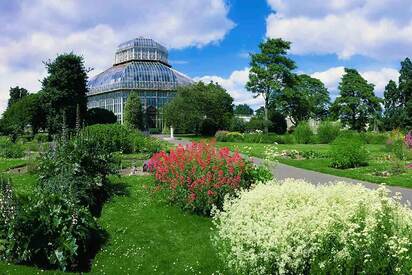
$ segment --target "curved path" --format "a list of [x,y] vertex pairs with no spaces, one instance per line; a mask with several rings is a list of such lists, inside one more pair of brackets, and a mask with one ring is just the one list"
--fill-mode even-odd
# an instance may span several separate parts
[[[366,187],[372,189],[376,189],[381,185],[358,180],[331,175],[318,172],[295,167],[279,163],[275,166],[271,168],[272,173],[276,179],[281,180],[288,178],[303,179],[308,182],[315,184],[324,184],[332,182],[342,181],[350,183],[356,184],[360,183]],[[387,186],[388,189],[394,194],[398,192],[402,194],[402,201],[406,203],[407,201],[412,202],[412,189],[400,187],[392,186]],[[171,139],[164,135],[156,135],[156,137],[169,142],[170,143],[176,145],[182,144],[183,145],[190,144],[191,141],[182,139],[182,140]],[[259,158],[252,157],[253,162],[258,163],[258,164],[263,162],[263,160]]]

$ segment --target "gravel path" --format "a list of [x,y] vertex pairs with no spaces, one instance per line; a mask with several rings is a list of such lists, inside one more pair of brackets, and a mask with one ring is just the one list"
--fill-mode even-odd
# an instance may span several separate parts
[[[356,184],[360,183],[366,187],[371,189],[375,189],[379,187],[379,184],[371,183],[358,180],[331,175],[325,174],[319,172],[298,168],[283,164],[279,163],[276,166],[271,168],[271,170],[275,178],[282,180],[288,178],[303,179],[308,182],[315,184],[324,184],[332,182],[342,181],[350,183]],[[412,189],[400,187],[392,186],[387,186],[390,191],[394,194],[399,191],[402,195],[402,201],[407,202],[407,201],[412,202]],[[184,145],[188,144],[192,141],[181,139],[183,140],[170,139],[166,136],[162,135],[156,135],[159,139],[165,140],[175,145],[181,144]],[[262,163],[263,160],[258,158],[252,158],[255,163]]]

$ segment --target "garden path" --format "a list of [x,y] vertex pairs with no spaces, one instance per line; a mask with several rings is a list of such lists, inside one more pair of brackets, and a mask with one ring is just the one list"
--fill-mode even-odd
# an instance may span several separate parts
[[[331,175],[326,174],[314,171],[298,168],[283,164],[278,163],[271,168],[272,173],[276,179],[281,180],[288,178],[302,179],[313,184],[326,184],[331,182],[335,182],[342,181],[354,184],[358,184],[359,183],[370,189],[376,189],[381,185],[353,179]],[[398,192],[402,194],[402,202],[408,202],[406,201],[412,202],[412,189],[393,186],[387,186],[390,191],[394,194]],[[191,143],[191,141],[182,139],[182,140],[171,139],[164,135],[156,135],[156,137],[169,142],[175,145],[179,145],[180,144],[185,145]],[[258,164],[262,163],[263,159],[252,157],[253,161]]]

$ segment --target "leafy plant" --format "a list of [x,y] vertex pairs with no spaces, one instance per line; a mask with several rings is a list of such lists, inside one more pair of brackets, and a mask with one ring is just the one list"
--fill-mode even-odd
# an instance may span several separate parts
[[322,121],[319,126],[318,129],[317,135],[319,139],[319,142],[324,144],[328,144],[332,142],[338,137],[341,127],[340,123],[336,123],[329,121]]
[[355,138],[339,137],[333,142],[330,154],[331,160],[330,166],[334,168],[343,169],[353,168],[367,165],[368,153],[366,149],[362,140]]
[[308,122],[302,122],[298,124],[293,133],[293,135],[295,138],[295,139],[298,144],[308,144],[313,142],[314,134]]
[[257,180],[261,180],[267,177],[266,171],[255,170],[254,166],[245,162],[237,152],[231,153],[228,148],[217,149],[213,144],[199,143],[193,143],[184,147],[180,146],[174,150],[172,148],[169,154],[162,152],[155,154],[150,160],[148,165],[150,170],[153,171],[159,188],[165,191],[169,200],[182,208],[204,215],[209,215],[214,204],[217,208],[222,208],[223,200],[226,195],[233,196],[237,190],[250,187]]
[[216,211],[214,218],[216,229],[213,240],[221,258],[235,274],[391,274],[408,274],[412,267],[412,245],[410,241],[412,237],[412,211],[406,206],[401,204],[398,198],[389,198],[387,189],[370,190],[362,186],[343,183],[317,186],[307,183],[302,180],[289,179],[280,183],[274,182],[258,185],[253,189],[241,191],[237,198],[225,200],[223,211]]
[[14,143],[7,137],[0,137],[0,157],[7,158],[20,158],[24,156],[24,152],[23,147],[19,144]]

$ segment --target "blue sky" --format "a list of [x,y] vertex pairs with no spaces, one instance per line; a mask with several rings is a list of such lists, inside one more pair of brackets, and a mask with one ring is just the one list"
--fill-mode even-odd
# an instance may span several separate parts
[[140,36],[150,37],[166,45],[170,51],[170,61],[175,68],[197,80],[217,81],[231,93],[237,103],[247,103],[256,108],[263,104],[259,98],[255,99],[243,88],[248,76],[249,54],[257,51],[259,42],[269,37],[281,37],[292,42],[291,56],[297,63],[299,73],[306,73],[322,80],[331,92],[332,97],[336,96],[338,83],[345,67],[357,68],[367,80],[375,84],[375,92],[381,96],[385,85],[390,79],[397,80],[399,63],[405,56],[412,56],[412,6],[409,0],[208,0],[119,0],[115,1],[93,0],[18,0],[14,1],[0,0],[0,112],[5,109],[9,86],[20,85],[34,92],[40,88],[40,80],[46,75],[42,61],[55,57],[59,53],[72,51],[85,57],[86,65],[95,69],[90,73],[90,77],[111,66],[116,46],[121,42]]

